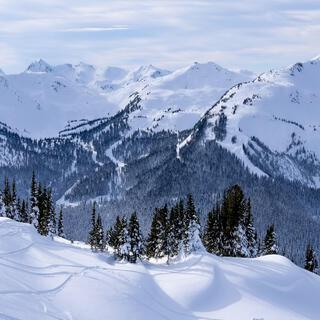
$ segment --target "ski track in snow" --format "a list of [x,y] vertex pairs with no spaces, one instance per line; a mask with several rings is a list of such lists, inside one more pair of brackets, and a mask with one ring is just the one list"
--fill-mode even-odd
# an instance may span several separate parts
[[78,243],[73,245],[59,238],[54,239],[39,236],[31,225],[14,222],[6,218],[0,218],[0,320],[45,320],[49,319],[72,320],[128,319],[151,320],[196,320],[235,319],[244,320],[256,318],[270,320],[318,319],[320,307],[317,301],[320,294],[320,278],[296,266],[284,257],[278,256],[268,256],[256,259],[223,258],[204,253],[195,254],[183,260],[174,262],[169,266],[164,262],[145,262],[134,265],[115,261],[110,254],[94,254],[84,245]]

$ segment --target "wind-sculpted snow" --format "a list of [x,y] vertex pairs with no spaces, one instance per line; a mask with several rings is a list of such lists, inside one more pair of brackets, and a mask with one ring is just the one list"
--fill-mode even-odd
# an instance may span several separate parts
[[320,308],[318,301],[320,290],[320,280],[318,276],[301,269],[282,256],[270,256],[254,259],[221,258],[203,253],[195,254],[187,258],[168,265],[164,262],[130,264],[117,262],[107,253],[93,254],[85,244],[79,243],[70,244],[67,240],[40,237],[32,226],[15,222],[5,218],[0,218],[0,318],[14,320],[78,319],[76,320],[125,319],[153,320],[172,319],[178,320],[195,319],[209,320],[218,319],[267,319],[273,320],[318,319]]

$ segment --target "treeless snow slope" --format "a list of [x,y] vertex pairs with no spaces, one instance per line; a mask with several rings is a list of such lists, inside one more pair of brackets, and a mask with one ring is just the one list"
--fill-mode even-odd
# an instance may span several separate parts
[[107,254],[94,254],[83,244],[69,244],[61,239],[53,241],[49,238],[40,237],[30,225],[17,223],[5,218],[0,218],[0,319],[30,319],[34,320],[59,319],[93,320],[108,319],[137,319],[141,320],[184,319],[261,319],[270,320],[318,319],[320,312],[318,300],[320,293],[320,277],[303,270],[281,256],[270,256],[254,259],[219,258],[205,253],[193,255],[182,262],[178,262],[171,265],[141,263],[136,265],[117,263]]

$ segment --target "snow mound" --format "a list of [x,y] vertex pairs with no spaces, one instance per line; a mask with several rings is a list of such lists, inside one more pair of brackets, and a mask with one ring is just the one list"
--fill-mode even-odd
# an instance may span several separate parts
[[67,240],[44,238],[39,236],[32,226],[15,222],[5,218],[0,218],[0,319],[31,319],[35,320],[58,319],[78,319],[130,319],[148,320],[173,319],[177,320],[194,319],[266,319],[271,320],[318,319],[320,308],[318,301],[320,293],[320,278],[296,266],[281,256],[268,256],[256,259],[219,258],[208,254],[200,254],[191,256],[185,260],[171,265],[143,263],[135,265],[114,262],[113,258],[105,254],[92,254],[85,244],[70,244]]

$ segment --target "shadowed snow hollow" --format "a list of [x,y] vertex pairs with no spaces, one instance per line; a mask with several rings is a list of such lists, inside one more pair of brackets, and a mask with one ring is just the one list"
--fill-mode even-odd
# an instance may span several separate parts
[[124,319],[154,320],[171,319],[179,320],[192,319],[227,319],[234,320],[263,319],[270,320],[319,319],[320,307],[318,300],[320,293],[320,278],[296,266],[282,256],[268,256],[256,259],[219,258],[208,254],[192,255],[184,261],[177,262],[169,266],[162,264],[141,263],[134,265],[114,262],[113,258],[105,254],[92,254],[85,244],[77,243],[70,245],[67,240],[45,238],[38,235],[32,226],[15,222],[5,218],[0,218],[0,319],[20,320],[73,319],[81,320]]

